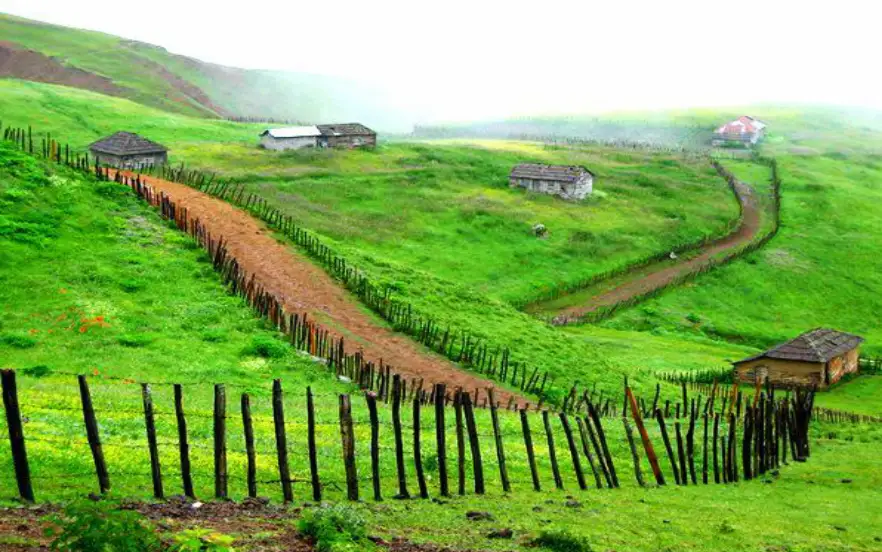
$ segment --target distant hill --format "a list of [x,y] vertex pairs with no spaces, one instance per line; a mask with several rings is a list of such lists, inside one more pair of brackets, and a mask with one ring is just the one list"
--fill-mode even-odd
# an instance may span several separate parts
[[181,114],[208,117],[258,118],[305,122],[336,121],[359,121],[385,130],[410,131],[412,121],[407,114],[395,109],[365,83],[342,78],[302,73],[241,69],[214,64],[171,53],[161,47],[102,33],[52,25],[0,13],[0,77],[66,85],[132,100],[142,104]]

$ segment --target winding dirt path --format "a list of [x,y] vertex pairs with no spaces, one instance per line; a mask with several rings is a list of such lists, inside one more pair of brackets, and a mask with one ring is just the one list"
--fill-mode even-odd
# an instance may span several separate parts
[[[227,249],[264,289],[278,298],[288,313],[307,313],[337,337],[343,336],[348,354],[361,350],[368,360],[384,361],[405,378],[424,378],[425,384],[444,383],[451,389],[459,387],[469,391],[478,389],[483,397],[486,388],[493,388],[497,400],[505,404],[513,394],[491,381],[465,371],[443,357],[423,348],[402,334],[397,333],[373,319],[359,302],[327,274],[290,246],[277,240],[265,225],[248,214],[226,202],[181,184],[142,175],[141,179],[157,190],[166,193],[179,207],[186,207],[190,215],[205,224],[212,236],[223,237]],[[518,405],[528,402],[522,396],[515,395]],[[123,172],[132,178],[133,173]]]
[[715,256],[748,244],[755,238],[760,229],[762,215],[760,206],[753,189],[745,183],[735,180],[735,191],[742,207],[742,222],[735,231],[724,237],[701,248],[698,253],[690,256],[675,264],[671,264],[665,261],[643,268],[629,276],[625,276],[623,281],[613,288],[602,292],[592,297],[586,302],[577,306],[567,307],[555,312],[551,324],[562,325],[578,323],[582,317],[601,308],[613,305],[619,302],[654,291],[667,285],[684,275],[701,269]]

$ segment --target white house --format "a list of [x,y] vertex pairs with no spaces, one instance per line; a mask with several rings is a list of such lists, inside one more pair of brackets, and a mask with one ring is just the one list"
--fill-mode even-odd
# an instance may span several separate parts
[[322,134],[318,127],[312,125],[310,126],[302,126],[272,129],[267,129],[260,134],[261,144],[264,148],[272,150],[299,149],[307,147],[316,147],[318,144],[318,139]]

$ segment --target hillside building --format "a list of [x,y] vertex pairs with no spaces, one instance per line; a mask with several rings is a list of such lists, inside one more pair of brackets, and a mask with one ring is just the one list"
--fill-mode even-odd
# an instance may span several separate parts
[[321,133],[319,140],[320,146],[324,147],[341,148],[372,147],[376,146],[377,137],[376,132],[359,123],[346,123],[342,124],[328,124],[316,125]]
[[541,164],[518,164],[511,170],[509,181],[510,187],[521,187],[534,192],[555,195],[567,200],[579,200],[583,199],[592,192],[594,175],[586,168],[579,166],[549,165]]
[[351,148],[360,147],[372,147],[376,146],[377,133],[360,123],[342,123],[291,127],[265,130],[260,136],[260,143],[263,148],[274,150],[299,149],[309,147]]
[[318,146],[318,139],[322,134],[316,126],[312,125],[272,129],[268,129],[261,133],[260,138],[260,143],[262,147],[272,150],[277,150],[298,149]]
[[753,117],[744,115],[733,121],[729,122],[715,130],[712,144],[715,146],[738,144],[746,146],[754,145],[764,137],[766,124],[759,120]]
[[167,148],[157,143],[153,142],[134,133],[121,131],[90,144],[88,148],[99,164],[126,169],[143,169],[167,163]]
[[859,364],[859,348],[864,339],[858,336],[830,329],[817,328],[757,355],[738,361],[734,363],[734,373],[736,381],[746,383],[765,382],[767,377],[771,384],[786,387],[796,386],[825,388],[840,380],[844,375],[857,372]]

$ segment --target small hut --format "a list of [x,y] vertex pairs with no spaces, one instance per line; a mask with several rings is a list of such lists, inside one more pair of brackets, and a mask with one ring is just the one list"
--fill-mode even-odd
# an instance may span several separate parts
[[780,386],[827,387],[841,379],[844,375],[857,372],[859,364],[859,347],[864,340],[860,336],[825,328],[817,328],[759,354],[734,363],[734,373],[736,381],[746,383],[765,382],[767,377],[771,384]]
[[592,192],[594,174],[584,167],[559,165],[531,164],[518,164],[511,170],[509,182],[511,187],[522,187],[534,192],[555,195],[568,200],[579,200],[583,199]]
[[100,164],[126,169],[143,169],[167,163],[167,148],[131,132],[121,131],[90,144],[89,149],[92,154]]
[[321,124],[316,126],[321,133],[318,144],[322,147],[338,148],[375,147],[377,142],[377,136],[376,132],[365,126],[360,123],[344,123],[340,124]]

